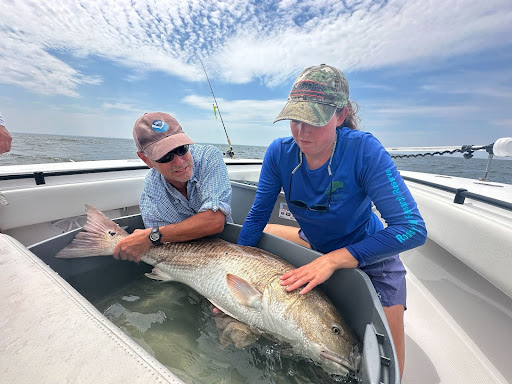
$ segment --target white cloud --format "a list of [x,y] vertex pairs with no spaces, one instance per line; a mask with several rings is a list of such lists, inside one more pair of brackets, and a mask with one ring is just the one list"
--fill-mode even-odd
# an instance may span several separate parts
[[[289,136],[291,135],[289,125],[276,123],[272,125],[272,121],[260,122],[249,122],[245,121],[239,122],[226,121],[226,130],[232,144],[235,148],[236,153],[236,145],[253,145],[268,146],[274,138]],[[210,143],[227,144],[226,136],[220,120],[217,120],[214,117],[202,119],[179,119],[180,123],[187,134],[197,143]]]
[[79,97],[77,89],[80,84],[89,84],[96,85],[101,84],[102,80],[99,76],[86,76],[56,58],[47,52],[43,50],[41,46],[13,33],[7,33],[5,37],[0,33],[0,77],[0,83],[13,84],[29,89],[33,92],[47,95],[54,94],[61,94],[72,97]]
[[113,110],[111,109],[117,110],[121,110],[132,111],[138,109],[133,105],[122,103],[103,103],[101,107],[105,110]]
[[422,88],[424,91],[448,94],[465,95],[478,99],[486,97],[500,100],[512,98],[512,89],[509,79],[512,79],[512,70],[508,68],[504,70],[496,70],[491,71],[475,70],[458,71],[458,73],[450,73],[450,75],[441,75],[430,79],[426,79]]
[[208,71],[230,83],[245,83],[260,78],[267,86],[273,86],[287,81],[305,66],[325,62],[349,71],[415,63],[425,66],[432,60],[512,43],[511,25],[512,5],[509,0],[492,0],[484,3],[476,0],[390,1],[348,1],[330,0],[288,1],[261,4],[244,0],[217,2],[206,0],[139,1],[49,0],[42,2],[15,0],[0,3],[0,82],[19,85],[37,93],[78,97],[80,85],[101,83],[98,73],[84,73],[65,62],[64,55],[72,55],[77,58],[100,57],[133,69],[137,78],[147,71],[162,71],[189,81],[204,81],[202,70],[197,63],[196,52],[205,58]]
[[505,128],[509,130],[507,137],[512,137],[512,119],[501,119],[497,120],[491,121],[491,124]]
[[[239,100],[229,101],[218,97],[217,102],[224,120],[228,120],[234,123],[261,121],[272,123],[281,110],[285,106],[285,101],[281,100]],[[211,98],[193,95],[188,95],[183,100],[184,103],[197,107],[205,111],[214,116],[213,103]]]
[[[398,101],[398,102],[393,103],[393,106],[383,106],[377,107],[374,111],[379,114],[397,117],[407,116],[410,117],[416,116],[431,117],[435,118],[451,116],[459,116],[469,109],[466,105],[432,105],[428,106],[424,105],[408,105],[403,102]],[[473,113],[478,111],[472,109]]]
[[[287,80],[291,74],[309,65],[323,63],[331,64],[348,71],[416,63],[424,67],[431,61],[511,43],[510,22],[512,15],[512,3],[505,1],[493,1],[483,4],[479,1],[418,1],[392,0],[381,4],[363,0],[354,6],[353,13],[345,13],[341,2],[324,6],[324,13],[300,26],[290,24],[263,35],[249,28],[228,41],[219,51],[213,54],[219,72],[226,81],[243,82],[261,76],[268,85],[275,85]],[[290,19],[302,11],[303,7],[290,8]]]

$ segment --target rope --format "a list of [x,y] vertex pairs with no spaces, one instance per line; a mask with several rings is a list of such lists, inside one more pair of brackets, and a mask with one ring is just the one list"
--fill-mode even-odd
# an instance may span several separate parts
[[449,154],[453,154],[457,152],[464,154],[464,157],[468,159],[473,157],[473,152],[484,149],[488,152],[490,150],[492,151],[493,144],[479,147],[474,147],[471,145],[464,145],[459,149],[431,152],[414,154],[400,155],[391,155],[392,158],[404,158],[421,157],[439,155]]

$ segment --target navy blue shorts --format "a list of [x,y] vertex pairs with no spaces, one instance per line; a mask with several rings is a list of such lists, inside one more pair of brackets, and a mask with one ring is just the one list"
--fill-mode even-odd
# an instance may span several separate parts
[[360,270],[366,273],[370,279],[374,287],[383,307],[388,307],[400,304],[406,309],[406,281],[405,277],[406,273],[405,269],[398,255],[395,255],[391,257],[370,265],[360,268]]
[[[406,273],[404,266],[397,254],[382,261],[360,268],[360,270],[366,273],[370,279],[380,300],[383,307],[388,307],[401,304],[406,310],[406,297],[407,293],[406,286],[406,281],[405,277]],[[299,235],[304,241],[309,242],[302,230],[299,230]]]

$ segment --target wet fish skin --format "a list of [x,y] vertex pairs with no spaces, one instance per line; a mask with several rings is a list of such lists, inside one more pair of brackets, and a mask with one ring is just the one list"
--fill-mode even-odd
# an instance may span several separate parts
[[[280,284],[280,276],[295,267],[276,256],[258,248],[242,246],[214,238],[206,238],[184,243],[165,243],[157,247],[153,247],[142,257],[142,261],[156,267],[148,277],[159,280],[176,281],[186,284],[205,297],[224,312],[258,331],[289,343],[297,353],[310,358],[329,372],[340,376],[357,370],[359,359],[357,339],[327,297],[317,288],[302,296],[297,291],[287,292]],[[67,258],[112,255],[115,245],[128,234],[94,207],[86,206],[87,222],[82,231],[78,233],[73,242],[55,256],[61,258]]]

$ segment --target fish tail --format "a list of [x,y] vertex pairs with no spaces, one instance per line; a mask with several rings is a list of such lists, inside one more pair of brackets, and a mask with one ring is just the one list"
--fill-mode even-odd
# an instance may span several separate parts
[[120,240],[129,234],[104,214],[90,205],[85,205],[87,220],[81,232],[77,233],[73,241],[67,246],[55,255],[56,258],[78,258],[94,256],[112,255],[116,245]]

